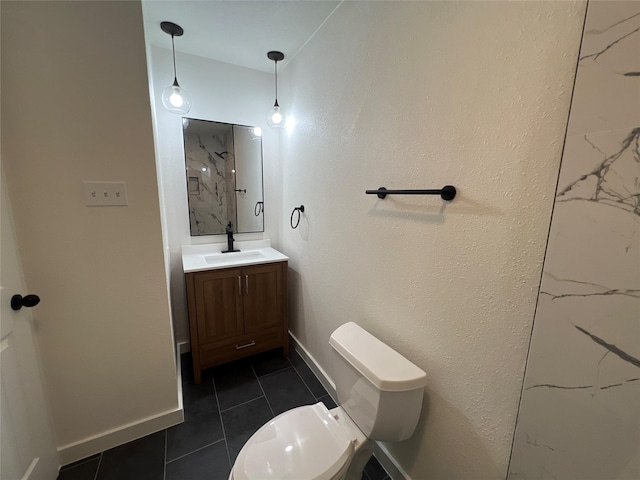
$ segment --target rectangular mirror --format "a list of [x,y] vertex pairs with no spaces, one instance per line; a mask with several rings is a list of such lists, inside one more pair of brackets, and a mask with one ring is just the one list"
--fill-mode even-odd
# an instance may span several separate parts
[[264,209],[262,167],[262,141],[261,132],[258,127],[253,127],[187,118],[183,119],[183,129],[190,226],[192,236],[223,234],[230,222],[235,233],[264,232],[263,213]]

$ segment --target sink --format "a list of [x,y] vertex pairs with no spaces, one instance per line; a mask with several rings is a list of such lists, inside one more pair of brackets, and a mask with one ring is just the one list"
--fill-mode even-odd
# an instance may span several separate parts
[[183,273],[189,273],[247,266],[267,263],[287,261],[289,258],[271,247],[269,240],[257,240],[255,241],[240,241],[236,242],[236,247],[241,251],[228,253],[223,253],[220,251],[226,247],[226,243],[187,245],[182,245],[182,253]]
[[245,260],[251,260],[263,258],[266,258],[261,251],[255,250],[248,251],[244,251],[225,253],[217,253],[209,255],[204,256],[204,260],[209,264],[216,264],[240,261]]

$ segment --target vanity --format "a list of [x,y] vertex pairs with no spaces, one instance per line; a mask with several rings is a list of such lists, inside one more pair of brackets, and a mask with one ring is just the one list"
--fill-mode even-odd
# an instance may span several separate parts
[[[190,232],[192,237],[207,235],[228,235],[228,243],[182,246],[183,271],[185,275],[191,347],[195,382],[200,384],[202,370],[268,350],[282,348],[284,355],[288,355],[287,257],[271,247],[269,240],[236,242],[233,247],[233,234],[264,232],[264,207],[262,165],[262,141],[261,128],[183,117],[183,132]],[[221,252],[228,249],[241,251]]]
[[272,248],[268,239],[255,241],[235,242],[239,252],[221,253],[226,244],[186,245],[182,247],[183,272],[185,273],[191,346],[195,383],[201,383],[201,370],[268,350],[282,348],[284,356],[289,353],[288,338],[287,277],[288,257]]

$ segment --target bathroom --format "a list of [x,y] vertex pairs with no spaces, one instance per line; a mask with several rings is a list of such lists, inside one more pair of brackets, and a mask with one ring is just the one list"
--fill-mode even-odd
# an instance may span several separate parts
[[[332,330],[354,320],[428,373],[421,418],[411,440],[380,446],[380,460],[394,478],[433,479],[507,478],[521,397],[520,420],[535,424],[549,410],[525,403],[529,393],[558,393],[549,386],[522,391],[532,330],[542,307],[538,301],[543,267],[553,248],[549,234],[557,186],[594,170],[599,151],[612,152],[640,124],[637,56],[619,48],[637,48],[639,2],[334,2],[320,28],[279,72],[279,101],[295,118],[294,128],[282,132],[267,129],[264,116],[273,99],[273,66],[265,54],[279,45],[260,45],[263,71],[183,53],[176,37],[178,79],[194,98],[188,117],[263,127],[264,233],[236,234],[236,241],[266,239],[289,258],[289,330],[318,366],[331,376],[328,340]],[[180,246],[189,243],[224,241],[224,237],[191,239],[188,228],[181,117],[161,111],[156,89],[171,83],[171,46],[165,34],[163,47],[148,45],[146,2],[14,5],[2,1],[2,149],[3,167],[27,286],[44,300],[33,312],[60,463],[65,464],[180,422],[181,405],[176,386],[173,345],[189,340]],[[637,420],[638,381],[601,391],[614,394],[624,420],[601,419],[597,432],[580,453],[541,442],[532,435],[517,444],[538,465],[540,449],[592,470],[592,457],[611,474],[595,470],[593,478],[635,478],[639,467],[637,429],[619,433]],[[603,401],[593,370],[578,371],[582,341],[602,360],[600,388],[637,378],[633,365],[580,331],[578,337],[539,343],[538,355],[551,359],[554,346],[573,360],[570,365],[546,365],[554,378],[541,375],[529,385],[592,386],[560,393]],[[638,359],[638,254],[637,219],[631,226],[610,227],[627,240],[614,246],[625,254],[614,262],[616,281],[588,279],[629,294],[596,296],[617,303],[619,329],[608,333],[591,329],[595,319],[580,328]],[[126,181],[129,207],[88,209],[82,198],[82,181]],[[588,247],[609,248],[577,221],[573,246],[556,254],[580,270],[594,264],[601,272],[608,263]],[[389,197],[382,201],[363,192],[375,188],[436,188],[454,184],[459,194],[449,203],[435,197]],[[602,31],[608,42],[594,54],[624,37],[593,63],[577,60],[589,32],[597,42]],[[584,472],[553,474],[569,467],[555,459],[530,478],[586,478]],[[566,155],[589,156],[588,170],[576,165],[561,173]],[[598,77],[590,84],[574,83],[577,65]],[[305,204],[298,229],[288,226],[291,209]],[[177,15],[169,19],[185,27],[184,38],[199,34]],[[223,17],[205,21],[206,28],[223,28]],[[590,304],[573,315],[584,316],[603,307]],[[586,418],[575,416],[569,425],[578,425]],[[585,28],[585,13],[596,23]],[[536,355],[536,328],[530,350]]]

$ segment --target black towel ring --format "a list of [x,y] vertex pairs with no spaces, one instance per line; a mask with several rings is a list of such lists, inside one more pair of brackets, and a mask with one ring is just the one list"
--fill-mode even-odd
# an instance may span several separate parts
[[263,213],[264,209],[263,203],[262,201],[258,201],[255,206],[254,209],[254,213],[256,217]]
[[[299,206],[301,207],[295,207],[292,212],[291,214],[290,223],[292,229],[296,229],[299,225],[300,220],[301,216],[301,213],[304,213],[305,209],[304,210],[304,205]],[[294,215],[297,211],[298,212],[298,216],[295,225],[294,224]]]

